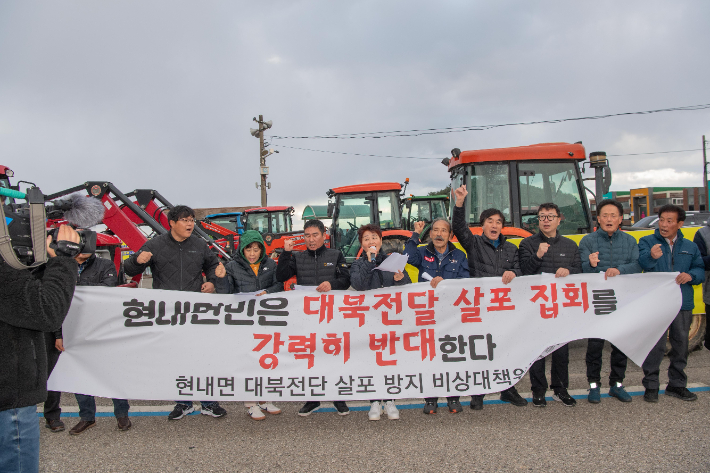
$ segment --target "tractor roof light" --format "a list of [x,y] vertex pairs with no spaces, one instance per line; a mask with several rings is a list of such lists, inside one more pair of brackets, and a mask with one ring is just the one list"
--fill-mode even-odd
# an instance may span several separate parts
[[14,177],[14,173],[11,169],[7,168],[5,170],[5,175],[8,177]]

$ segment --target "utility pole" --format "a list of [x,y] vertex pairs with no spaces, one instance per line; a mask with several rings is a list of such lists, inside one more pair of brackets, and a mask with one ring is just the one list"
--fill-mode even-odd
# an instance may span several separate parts
[[[704,162],[703,183],[703,187],[705,195],[705,206],[706,212],[710,207],[708,204],[709,198],[708,188],[707,169],[707,165],[706,144],[707,142],[704,135],[702,136],[703,146],[703,158]],[[698,202],[697,206],[698,210],[700,208]]]
[[259,138],[260,142],[259,153],[260,170],[259,171],[262,184],[256,183],[257,189],[261,189],[261,207],[267,207],[267,188],[271,187],[270,183],[267,184],[267,176],[269,172],[269,169],[266,165],[266,157],[274,153],[278,153],[278,151],[265,150],[264,131],[272,127],[272,121],[263,121],[263,115],[259,115],[258,121],[254,116],[253,120],[258,124],[258,129],[250,129],[250,134],[255,137]]

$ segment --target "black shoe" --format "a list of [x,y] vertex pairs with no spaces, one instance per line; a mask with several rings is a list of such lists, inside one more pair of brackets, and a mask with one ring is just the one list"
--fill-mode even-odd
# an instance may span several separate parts
[[501,401],[510,403],[516,406],[522,407],[527,405],[528,401],[520,396],[515,387],[512,387],[502,392],[501,391],[500,399]]
[[307,401],[298,412],[299,417],[300,416],[307,416],[318,409],[320,406],[320,402],[316,401]]
[[685,401],[693,401],[697,400],[697,395],[691,392],[685,387],[673,387],[667,386],[665,390],[665,394]]
[[533,392],[533,406],[538,407],[546,407],[547,403],[545,397],[546,392],[545,391],[541,391],[539,392]]
[[475,395],[471,396],[470,408],[473,410],[482,410],[483,408],[483,403],[484,395]]
[[570,396],[565,388],[559,388],[554,390],[553,399],[560,401],[567,407],[574,407],[576,404],[576,400]]
[[461,405],[459,400],[457,399],[449,399],[448,401],[447,399],[448,408],[450,413],[458,413],[462,412],[462,405]]
[[213,403],[204,405],[201,406],[201,414],[206,415],[213,416],[211,417],[219,418],[223,417],[227,415],[227,411],[218,404],[218,401]]
[[438,407],[437,402],[436,400],[432,401],[433,400],[426,400],[426,402],[423,410],[424,414],[436,414],[437,412]]
[[334,401],[333,403],[339,415],[343,416],[347,415],[351,412],[350,411],[345,401]]
[[659,390],[658,389],[654,389],[646,388],[645,390],[644,397],[644,401],[653,403],[657,403],[658,401],[658,394]]
[[194,411],[194,408],[195,407],[177,403],[172,412],[168,416],[168,420],[178,420],[191,413]]
[[49,429],[50,429],[51,432],[60,432],[65,430],[65,425],[61,420],[57,419],[46,419],[45,427]]

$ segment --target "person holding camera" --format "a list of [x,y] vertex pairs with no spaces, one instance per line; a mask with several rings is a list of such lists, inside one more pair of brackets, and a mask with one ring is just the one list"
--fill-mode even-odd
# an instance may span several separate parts
[[[168,212],[170,231],[162,235],[153,238],[145,243],[140,250],[127,259],[124,264],[124,271],[129,277],[141,274],[150,266],[153,279],[153,288],[158,289],[208,293],[214,293],[218,278],[223,278],[226,274],[226,270],[204,240],[193,234],[195,223],[195,213],[189,206],[177,205]],[[178,420],[194,411],[193,403],[189,400],[179,400],[167,420]],[[215,401],[201,401],[201,414],[219,418],[223,417],[228,413]],[[207,278],[203,283],[203,272]]]
[[[36,406],[47,398],[47,357],[44,332],[52,332],[60,327],[68,311],[76,285],[77,262],[71,257],[50,247],[51,236],[47,241],[47,251],[49,258],[46,264],[36,271],[14,269],[0,257],[0,361],[0,463],[0,472],[36,472],[39,468],[39,425],[37,421]],[[57,231],[57,241],[77,244],[81,241],[78,233],[69,226],[63,225]]]
[[[77,286],[97,286],[114,287],[118,285],[117,272],[112,261],[98,257],[95,253],[95,248],[89,248],[85,247],[82,253],[74,257],[78,264],[77,281]],[[76,393],[75,395],[79,408],[80,421],[69,431],[70,435],[78,435],[90,428],[95,426],[96,405],[94,396]],[[62,432],[66,428],[60,418],[61,413],[60,402],[61,393],[54,391],[49,391],[44,406],[45,426],[53,432]],[[46,333],[50,375],[58,360],[60,354],[64,351],[63,337],[61,329],[53,333]],[[124,399],[112,399],[118,430],[123,431],[129,430],[132,425],[128,417],[129,403]]]

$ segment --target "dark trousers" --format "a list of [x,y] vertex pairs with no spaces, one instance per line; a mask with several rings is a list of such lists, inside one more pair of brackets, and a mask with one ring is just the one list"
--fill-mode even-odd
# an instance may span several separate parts
[[[670,325],[668,338],[671,345],[671,350],[668,355],[670,362],[668,370],[669,387],[686,387],[687,379],[684,370],[687,364],[689,341],[688,337],[692,316],[692,310],[681,310]],[[642,383],[646,389],[660,389],[659,377],[660,365],[664,355],[666,344],[666,335],[665,332],[649,353],[642,365],[644,376]]]
[[[432,397],[430,398],[425,398],[425,402],[430,402],[437,403],[438,401],[438,397]],[[458,401],[460,397],[461,396],[450,396],[445,399],[447,399],[447,403],[449,401]]]
[[[567,388],[569,385],[568,367],[569,363],[569,349],[567,344],[554,351],[551,355],[551,382],[549,386],[554,390],[558,388]],[[534,362],[529,370],[531,383],[532,392],[543,392],[547,390],[548,384],[545,372],[545,359],[544,358]]]
[[[79,406],[80,419],[88,422],[95,421],[96,405],[94,396],[79,394],[75,394],[76,399]],[[129,409],[129,404],[127,400],[119,399],[112,399],[114,406],[114,414],[116,418],[127,417]]]
[[[60,405],[61,393],[54,391],[48,391],[46,400],[44,404],[44,416],[46,420],[59,420],[61,415],[61,409]],[[48,363],[48,378],[56,365],[61,352],[55,348],[55,338],[53,333],[44,333]]]
[[[587,377],[589,383],[601,384],[601,376],[602,358],[604,343],[604,339],[589,338],[586,356]],[[624,378],[627,365],[627,356],[611,343],[612,350],[610,363],[611,365],[611,370],[609,378],[609,385],[614,386],[616,382],[622,383]]]

